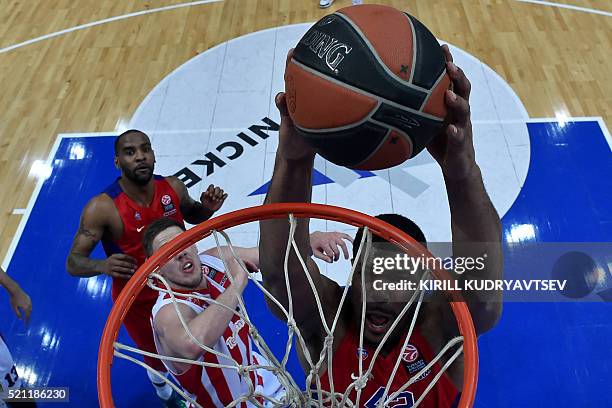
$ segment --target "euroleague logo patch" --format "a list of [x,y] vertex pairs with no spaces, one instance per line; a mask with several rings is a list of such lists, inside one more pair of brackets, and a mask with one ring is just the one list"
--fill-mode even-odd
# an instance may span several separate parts
[[164,211],[163,216],[165,217],[173,215],[177,213],[177,211],[172,202],[172,199],[170,195],[166,194],[161,197],[161,203]]
[[165,195],[161,197],[161,201],[162,205],[166,206],[170,204],[171,204],[172,200],[170,196],[166,194],[167,195]]
[[417,360],[419,356],[419,354],[418,349],[414,346],[410,344],[407,344],[402,353],[402,360],[407,363],[411,363]]
[[[427,365],[425,361],[415,346],[411,344],[407,344],[402,353],[401,359],[404,363],[404,366],[407,370],[409,374],[413,375],[418,373],[426,367]],[[422,372],[414,381],[419,381],[425,378],[432,372],[431,368]]]

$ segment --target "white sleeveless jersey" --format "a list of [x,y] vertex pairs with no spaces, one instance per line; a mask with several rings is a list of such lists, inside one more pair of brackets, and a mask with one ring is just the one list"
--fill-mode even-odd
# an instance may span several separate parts
[[[17,373],[16,367],[11,354],[2,336],[0,334],[0,395],[7,392],[9,388],[16,389],[21,388],[21,380]],[[0,408],[7,407],[0,397]]]
[[[186,372],[180,373],[173,367],[171,362],[163,361],[167,368],[186,391],[203,407],[223,407],[242,396],[249,394],[249,386],[247,381],[239,375],[236,369],[226,368],[216,368],[193,365]],[[212,348],[227,357],[218,356],[207,352],[200,357],[199,361],[230,366],[234,366],[233,360],[244,366],[256,364],[269,365],[268,360],[254,350],[248,326],[239,316],[234,315],[225,331]],[[225,272],[222,260],[208,255],[202,255],[201,259],[204,276],[207,281],[207,288],[196,291],[174,290],[177,302],[187,305],[197,313],[202,313],[208,305],[206,301],[198,299],[188,298],[179,294],[196,293],[204,297],[215,299],[231,284]],[[249,376],[255,388],[255,392],[279,399],[284,393],[281,385],[273,373],[265,369],[251,370]],[[152,328],[156,316],[160,309],[165,306],[173,307],[170,295],[160,292],[157,301],[152,310]],[[240,403],[237,407],[250,407],[255,405],[248,403]],[[158,339],[154,329],[154,337],[157,349],[160,350]],[[266,405],[263,399],[259,402]]]

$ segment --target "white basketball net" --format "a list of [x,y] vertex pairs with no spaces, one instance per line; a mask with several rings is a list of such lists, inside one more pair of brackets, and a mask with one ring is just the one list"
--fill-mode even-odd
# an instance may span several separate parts
[[[195,293],[187,294],[174,292],[165,278],[154,271],[149,275],[148,286],[159,292],[168,293],[184,329],[194,343],[207,353],[212,353],[227,363],[219,364],[167,356],[148,352],[116,342],[114,344],[114,355],[132,362],[143,367],[158,378],[164,381],[195,407],[206,408],[197,403],[194,398],[165,376],[141,361],[126,354],[122,350],[166,361],[235,370],[248,385],[250,392],[233,401],[226,407],[234,407],[245,401],[257,407],[361,407],[364,403],[361,399],[362,391],[371,375],[376,360],[388,338],[412,305],[416,302],[415,309],[402,349],[406,347],[413,332],[425,293],[424,291],[416,291],[397,317],[376,349],[368,367],[363,367],[363,360],[359,358],[359,371],[351,376],[352,382],[346,390],[335,390],[333,378],[333,335],[358,263],[354,261],[344,288],[339,305],[331,326],[328,325],[324,316],[320,297],[294,238],[297,222],[293,214],[289,214],[290,232],[284,261],[284,274],[288,298],[288,309],[269,293],[250,272],[248,277],[268,298],[274,302],[286,317],[288,329],[288,338],[282,360],[278,360],[259,333],[249,317],[243,296],[239,296],[239,311],[231,309],[213,299]],[[230,356],[219,352],[203,344],[192,334],[179,309],[176,299],[177,294],[182,299],[198,299],[209,304],[216,304],[230,310],[248,325],[251,338],[261,354],[266,357],[270,365],[242,365]],[[292,248],[299,259],[315,297],[319,314],[326,336],[320,355],[313,359],[293,317],[294,304],[290,288],[288,264]],[[463,352],[463,336],[457,336],[449,341],[428,364],[415,374],[400,389],[390,390],[391,386],[401,362],[401,357],[396,362],[383,394],[377,407],[385,407],[441,359],[447,352],[450,356],[412,407],[417,407],[447,369]],[[286,392],[280,400],[256,392],[249,373],[261,369],[268,370],[275,374]],[[309,367],[304,387],[298,386],[286,368],[294,338],[301,349]],[[366,307],[365,262],[361,262],[361,283],[363,300],[359,336],[359,346],[362,350]],[[363,259],[368,259],[372,244],[372,233],[365,227],[355,260],[361,259],[361,252],[365,251]],[[243,269],[248,272],[244,262],[237,256],[227,232],[212,230],[216,245],[220,248],[219,235],[223,237],[234,258]],[[321,368],[325,363],[330,390],[323,389],[321,383]],[[159,279],[163,287],[156,286],[151,278]],[[228,278],[233,285],[232,274],[227,273]],[[355,390],[355,399],[351,400],[349,396]],[[230,270],[224,258],[225,271]]]

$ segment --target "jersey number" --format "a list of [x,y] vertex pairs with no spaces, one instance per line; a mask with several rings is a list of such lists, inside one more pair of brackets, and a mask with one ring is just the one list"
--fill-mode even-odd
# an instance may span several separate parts
[[15,365],[14,364],[10,372],[5,375],[5,380],[7,381],[8,385],[9,388],[13,387],[19,378]]
[[[414,402],[414,398],[412,392],[405,391],[398,394],[396,398],[391,401],[387,400],[385,404],[380,406],[387,408],[409,408],[413,406]],[[366,408],[379,408],[379,403],[384,393],[385,388],[380,386],[376,393],[368,400],[364,406]],[[388,394],[386,398],[388,398]]]

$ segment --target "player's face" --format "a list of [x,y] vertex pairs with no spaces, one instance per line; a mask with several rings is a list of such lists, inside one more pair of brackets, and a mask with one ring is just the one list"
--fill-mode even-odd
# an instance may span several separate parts
[[[172,287],[182,289],[194,289],[198,287],[202,281],[203,275],[200,259],[195,245],[192,245],[179,253],[164,265],[160,269],[160,274],[169,281]],[[183,232],[179,227],[173,226],[161,232],[154,238],[152,247],[154,252]]]
[[[418,274],[412,275],[404,269],[390,268],[385,268],[382,273],[374,273],[374,271],[380,272],[380,264],[375,263],[375,259],[395,259],[399,252],[384,250],[374,250],[364,268],[364,278],[366,293],[366,309],[364,325],[364,341],[377,345],[382,340],[415,291],[407,287],[403,289],[392,288],[383,285],[391,283],[395,284],[409,281],[416,282]],[[362,263],[359,261],[353,277],[350,300],[357,325],[360,328],[362,308]],[[401,335],[407,328],[412,317],[412,309],[409,309],[404,315],[385,344],[390,346],[399,339]]]
[[115,161],[116,166],[121,170],[122,176],[139,185],[145,185],[151,180],[154,170],[155,157],[151,145],[149,138],[144,134],[136,132],[132,132],[122,137],[119,142],[118,151]]

